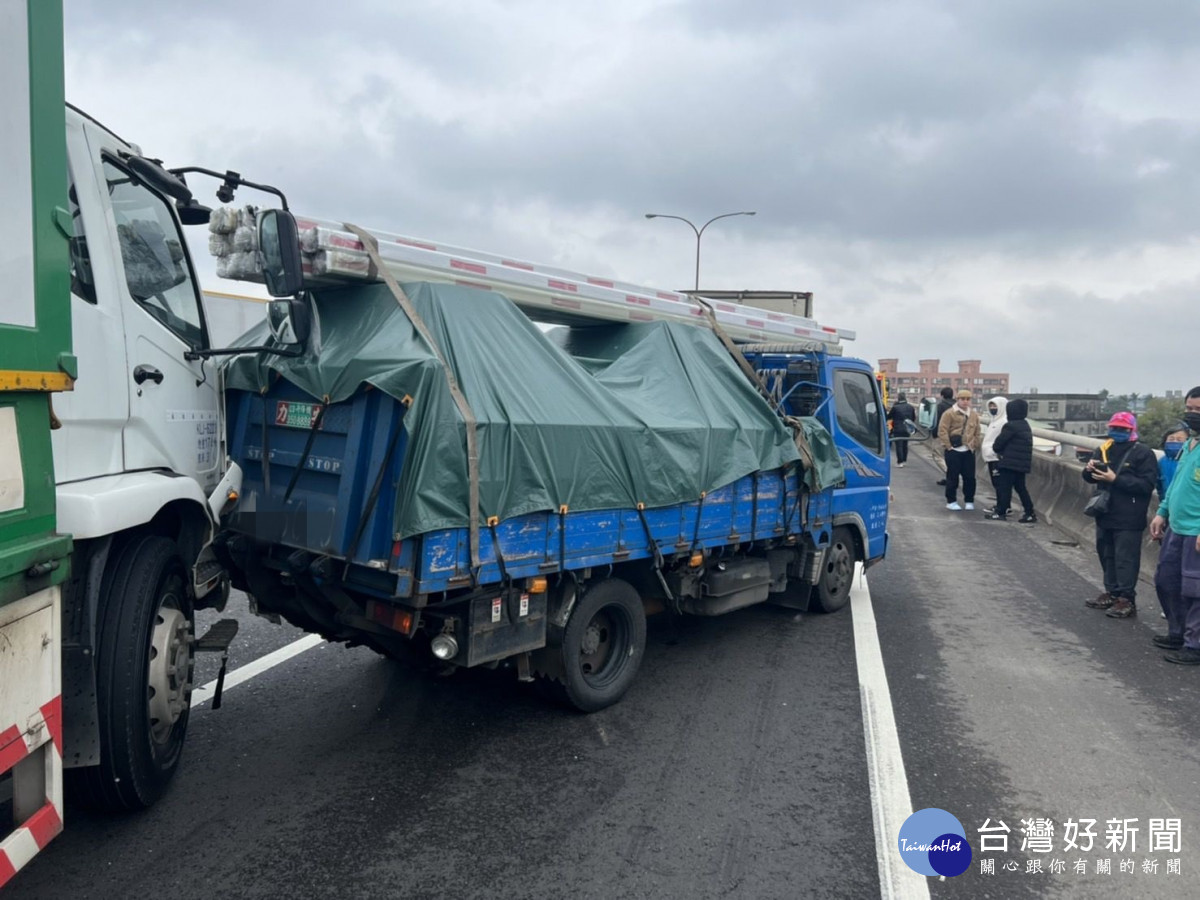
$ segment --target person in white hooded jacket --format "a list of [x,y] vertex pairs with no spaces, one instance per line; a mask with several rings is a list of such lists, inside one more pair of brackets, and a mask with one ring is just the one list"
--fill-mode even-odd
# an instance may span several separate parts
[[988,473],[994,492],[996,489],[996,482],[999,469],[997,465],[999,458],[993,447],[995,441],[1007,420],[1006,412],[1008,401],[1006,397],[998,396],[990,398],[987,402],[987,407],[991,420],[984,433],[981,446],[981,454],[987,468]]

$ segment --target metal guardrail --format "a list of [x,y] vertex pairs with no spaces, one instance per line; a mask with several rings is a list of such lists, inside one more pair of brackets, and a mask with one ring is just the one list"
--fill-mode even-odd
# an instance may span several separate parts
[[[1105,442],[1106,438],[1100,438],[1082,435],[1059,432],[1047,429],[1032,428],[1033,436],[1057,442],[1066,446],[1071,446],[1093,450],[1097,449]],[[1157,448],[1152,448],[1156,458],[1162,459],[1163,451]]]
[[1069,446],[1081,447],[1091,450],[1099,448],[1105,439],[1033,427],[1032,431],[1034,436]]

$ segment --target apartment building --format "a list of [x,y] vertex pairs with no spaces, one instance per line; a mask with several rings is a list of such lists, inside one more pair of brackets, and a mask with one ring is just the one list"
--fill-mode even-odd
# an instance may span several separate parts
[[1104,400],[1097,394],[1061,393],[1033,393],[1009,395],[1009,400],[1020,398],[1025,399],[1029,405],[1028,417],[1054,430],[1072,434],[1101,436],[1107,433],[1107,418],[1103,414]]
[[959,360],[957,371],[942,371],[940,359],[924,359],[918,361],[919,371],[899,371],[899,358],[878,359],[878,370],[886,374],[892,396],[904,391],[914,401],[923,397],[936,395],[942,387],[949,386],[955,391],[965,388],[971,390],[977,403],[990,396],[1007,395],[1010,381],[1009,373],[983,372],[981,360]]

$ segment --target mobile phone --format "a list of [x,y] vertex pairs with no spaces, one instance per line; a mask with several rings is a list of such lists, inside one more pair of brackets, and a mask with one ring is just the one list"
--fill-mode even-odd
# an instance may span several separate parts
[[1097,471],[1107,471],[1109,467],[1106,463],[1099,461],[1095,461],[1093,464],[1093,468]]

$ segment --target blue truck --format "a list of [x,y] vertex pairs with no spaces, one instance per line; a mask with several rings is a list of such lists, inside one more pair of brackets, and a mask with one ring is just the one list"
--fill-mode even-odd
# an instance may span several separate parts
[[538,329],[502,296],[470,287],[418,283],[311,289],[297,271],[293,227],[281,218],[262,241],[272,294],[298,296],[272,304],[272,320],[248,344],[288,339],[294,348],[236,356],[224,369],[229,455],[242,471],[241,495],[225,516],[217,553],[261,614],[279,615],[309,631],[409,661],[465,667],[506,665],[578,710],[595,711],[615,703],[629,689],[645,650],[647,613],[714,616],[761,602],[830,613],[847,605],[856,562],[869,567],[886,554],[890,469],[883,405],[872,366],[817,344],[723,344],[711,330],[673,322]]

